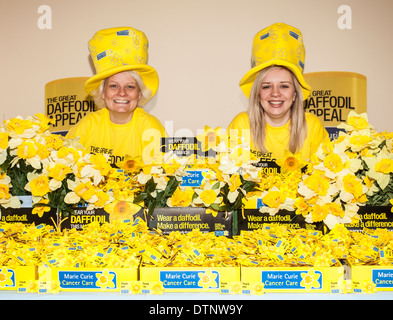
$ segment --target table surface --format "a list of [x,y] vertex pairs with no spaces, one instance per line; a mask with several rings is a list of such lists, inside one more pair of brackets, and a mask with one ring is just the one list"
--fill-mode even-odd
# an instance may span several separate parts
[[152,300],[167,300],[171,301],[188,300],[200,301],[221,300],[237,300],[235,301],[245,300],[249,301],[254,300],[393,300],[393,291],[389,292],[377,292],[373,294],[342,294],[320,293],[266,293],[262,295],[229,295],[217,293],[165,293],[161,295],[146,295],[142,294],[138,295],[117,293],[95,292],[61,292],[57,294],[22,293],[14,291],[0,291],[0,300],[137,300],[135,301],[143,300],[147,301]]

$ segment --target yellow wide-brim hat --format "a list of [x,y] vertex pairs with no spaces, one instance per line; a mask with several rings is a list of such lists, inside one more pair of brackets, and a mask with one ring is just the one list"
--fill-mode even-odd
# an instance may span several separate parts
[[310,87],[306,82],[303,76],[303,72],[305,61],[305,48],[303,44],[303,37],[299,30],[284,23],[275,23],[257,33],[254,38],[253,42],[251,64],[252,69],[247,72],[241,80],[239,84],[244,94],[249,97],[253,83],[258,73],[262,70],[272,65],[278,65],[286,67],[292,71],[297,78],[301,86],[304,100],[308,97],[311,91]]
[[146,87],[151,90],[152,95],[150,99],[155,95],[158,89],[159,81],[158,75],[155,69],[147,64],[148,56],[148,39],[144,33],[131,27],[118,27],[114,28],[104,29],[97,32],[88,43],[90,54],[96,70],[96,74],[85,82],[85,90],[91,95],[94,90],[98,89],[103,80],[117,73],[132,70],[137,72],[141,77]]

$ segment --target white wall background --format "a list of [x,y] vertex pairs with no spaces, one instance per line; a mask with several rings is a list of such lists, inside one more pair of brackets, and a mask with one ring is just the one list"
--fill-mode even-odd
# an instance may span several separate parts
[[[378,131],[393,130],[392,112],[393,104],[391,97],[393,66],[393,1],[389,0],[284,0],[278,1],[256,0],[110,0],[85,1],[81,0],[0,0],[0,34],[1,44],[0,65],[1,121],[19,115],[26,116],[45,111],[44,84],[56,79],[80,76],[92,76],[95,72],[90,61],[87,42],[97,30],[117,26],[131,26],[145,32],[150,42],[149,64],[157,69],[160,79],[160,87],[157,95],[145,108],[159,118],[171,136],[194,135],[206,125],[225,128],[236,114],[246,108],[247,100],[238,86],[239,81],[250,68],[251,46],[253,37],[258,31],[275,22],[284,22],[294,26],[302,31],[306,48],[306,61],[305,72],[326,71],[349,71],[364,74],[367,78],[369,119]],[[340,29],[338,7],[348,4],[352,11],[352,29]],[[52,29],[40,29],[37,23],[42,14],[37,11],[41,5],[48,5],[52,12]]]

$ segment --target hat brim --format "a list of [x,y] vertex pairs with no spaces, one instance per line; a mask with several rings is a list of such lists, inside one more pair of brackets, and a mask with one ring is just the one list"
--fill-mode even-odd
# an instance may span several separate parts
[[248,97],[250,96],[251,89],[257,75],[261,70],[267,67],[274,65],[278,65],[286,67],[292,71],[298,80],[300,84],[302,91],[303,96],[303,100],[307,99],[311,92],[311,88],[306,82],[302,73],[300,72],[298,67],[292,64],[287,61],[279,59],[273,59],[259,65],[253,68],[246,73],[241,80],[239,84],[244,94]]
[[136,71],[141,77],[146,87],[151,90],[152,95],[149,100],[154,97],[157,92],[159,84],[159,78],[157,73],[155,69],[148,65],[121,65],[98,73],[87,80],[85,84],[85,91],[91,95],[94,90],[98,89],[102,81],[107,78],[115,74],[125,71]]

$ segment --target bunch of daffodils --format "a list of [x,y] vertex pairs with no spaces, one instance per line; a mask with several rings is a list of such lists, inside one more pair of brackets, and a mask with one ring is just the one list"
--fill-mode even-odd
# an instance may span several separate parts
[[[197,138],[201,143],[203,152],[214,150],[214,156],[199,156],[193,155],[186,157],[178,157],[174,152],[165,154],[160,164],[153,164],[143,167],[141,172],[136,175],[138,192],[134,202],[144,204],[151,215],[155,207],[206,207],[206,212],[216,215],[218,211],[232,211],[240,208],[244,197],[250,192],[256,190],[255,187],[260,179],[257,168],[248,163],[243,164],[240,158],[234,155],[235,153],[227,148],[227,138],[225,134],[221,134],[221,127],[215,129],[205,126],[204,134],[199,134]],[[197,186],[190,187],[183,183],[191,171],[197,171],[201,171],[202,179]]]
[[19,116],[13,119],[4,121],[0,128],[0,205],[5,208],[19,208],[21,204],[18,197],[22,195],[32,195],[34,208],[32,212],[41,216],[52,207],[65,214],[71,212],[73,207],[78,203],[87,204],[89,209],[104,206],[113,200],[111,194],[103,191],[99,186],[103,183],[111,168],[105,156],[87,154],[84,149],[77,141],[65,138],[59,135],[52,134],[49,130],[51,120],[41,113],[24,119]]
[[349,115],[346,123],[342,123],[338,127],[344,130],[337,139],[320,147],[316,155],[309,164],[308,172],[303,175],[297,191],[298,196],[295,202],[296,212],[305,216],[306,222],[316,222],[323,221],[331,229],[338,223],[349,223],[356,222],[359,218],[358,213],[359,207],[364,205],[381,206],[388,205],[390,200],[393,196],[393,168],[392,135],[387,133],[378,133],[368,122],[367,114],[358,114],[352,111]]

